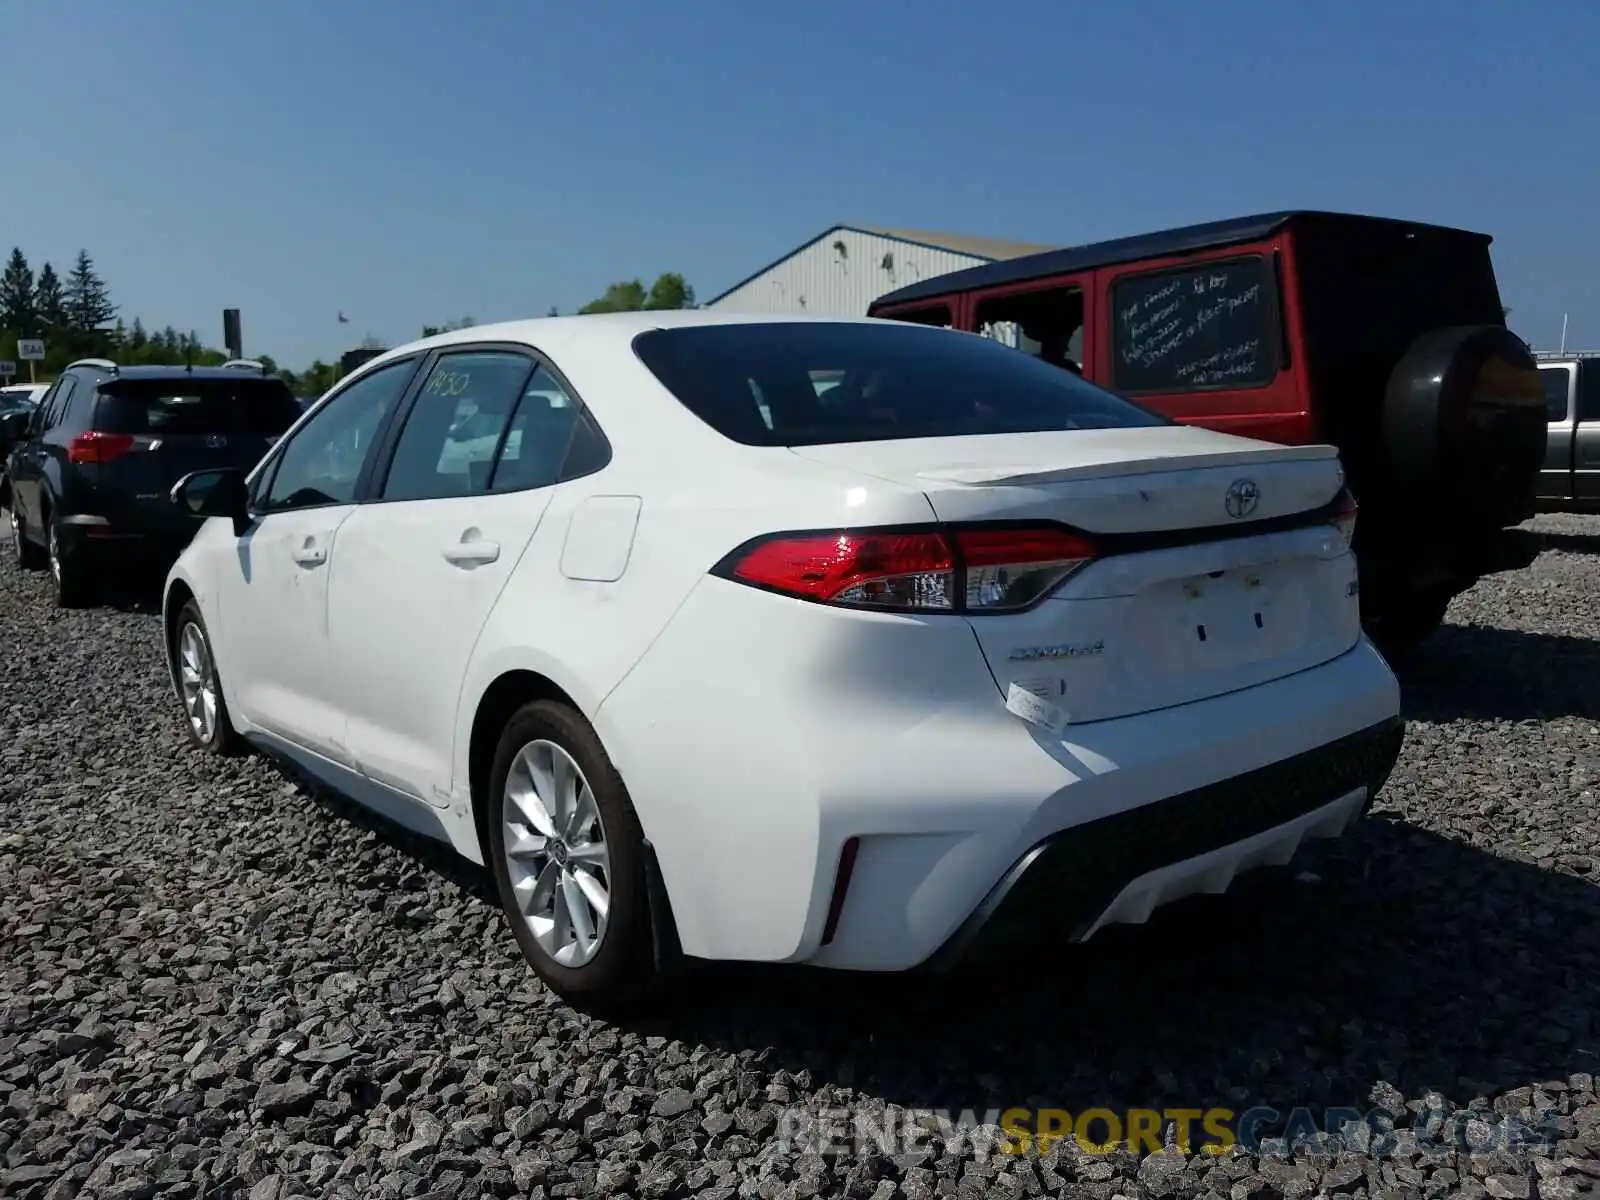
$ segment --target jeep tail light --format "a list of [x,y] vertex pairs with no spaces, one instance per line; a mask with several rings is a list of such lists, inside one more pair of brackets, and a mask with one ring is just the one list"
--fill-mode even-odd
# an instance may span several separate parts
[[1358,513],[1358,506],[1353,494],[1346,488],[1341,490],[1331,522],[1340,532],[1347,547],[1352,544]]
[[1096,556],[1093,545],[1081,537],[1051,526],[1014,527],[956,526],[925,530],[846,530],[816,533],[774,535],[737,551],[715,569],[717,574],[761,588],[817,602],[842,606],[913,612],[1005,612],[1025,608],[1053,590]]
[[134,449],[135,439],[132,435],[94,431],[76,435],[68,445],[67,461],[76,464],[106,463],[120,457]]

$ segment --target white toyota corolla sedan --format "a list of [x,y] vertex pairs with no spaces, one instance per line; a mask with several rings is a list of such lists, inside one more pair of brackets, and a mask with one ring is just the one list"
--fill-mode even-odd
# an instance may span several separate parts
[[695,311],[544,319],[458,330],[390,351],[362,366],[312,407],[249,475],[197,472],[172,491],[199,528],[166,583],[164,614],[171,677],[193,742],[212,753],[253,742],[349,797],[488,865],[523,953],[554,991],[589,1004],[638,998],[672,966],[698,957],[893,971],[1034,947],[1041,932],[1078,940],[1191,892],[1221,892],[1241,870],[1286,862],[1306,839],[1337,835],[1365,811],[1395,762],[1403,735],[1396,678],[1360,632],[1351,499],[1333,447],[1281,447],[1174,424],[1073,375],[982,336],[888,321],[750,317]]

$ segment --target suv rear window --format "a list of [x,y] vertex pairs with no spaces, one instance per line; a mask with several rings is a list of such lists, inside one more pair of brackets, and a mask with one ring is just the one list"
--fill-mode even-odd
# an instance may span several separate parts
[[286,385],[276,379],[180,379],[122,380],[103,384],[94,420],[95,428],[105,432],[132,434],[220,434],[281,436],[302,413]]
[[904,323],[766,322],[657,329],[638,335],[633,348],[643,363],[682,404],[722,435],[745,445],[788,446],[971,435],[1158,426],[1172,422],[1092,384],[1073,373],[1022,354],[991,339]]

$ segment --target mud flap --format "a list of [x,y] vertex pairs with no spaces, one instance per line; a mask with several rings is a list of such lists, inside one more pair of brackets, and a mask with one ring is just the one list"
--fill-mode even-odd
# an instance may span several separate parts
[[670,903],[653,844],[646,837],[643,841],[645,875],[649,904],[653,953],[657,970],[663,978],[677,976],[687,968],[688,961],[682,950]]

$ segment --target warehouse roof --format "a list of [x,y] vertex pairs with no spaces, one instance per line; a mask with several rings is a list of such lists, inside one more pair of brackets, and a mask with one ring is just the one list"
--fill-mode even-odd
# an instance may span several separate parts
[[970,256],[989,262],[1002,261],[1058,249],[1055,245],[1030,243],[971,235],[947,233],[855,223],[838,223],[748,275],[705,303],[711,306],[778,265],[837,232],[846,230],[900,241],[908,244]]

